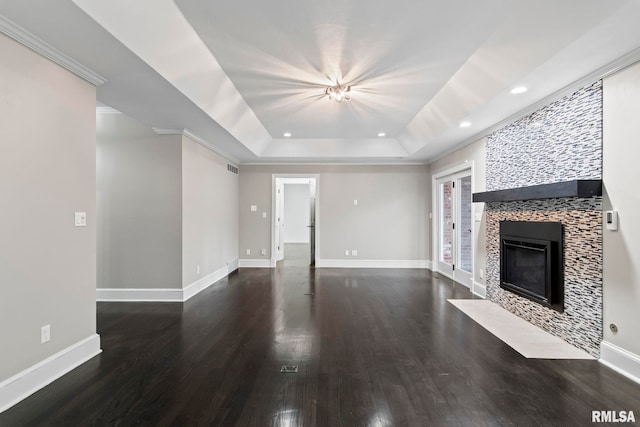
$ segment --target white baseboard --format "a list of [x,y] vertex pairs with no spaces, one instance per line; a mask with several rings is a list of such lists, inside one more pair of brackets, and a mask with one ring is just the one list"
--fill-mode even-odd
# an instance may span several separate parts
[[486,286],[472,279],[472,285],[471,292],[476,295],[482,298],[486,298]]
[[112,288],[97,288],[97,301],[100,302],[183,302],[183,290],[179,288],[169,288],[165,289],[159,288],[124,288],[120,289]]
[[150,289],[142,288],[125,288],[121,289],[109,288],[97,288],[97,301],[102,302],[184,302],[221,280],[237,268],[237,259],[229,264],[234,266],[233,270],[226,266],[190,284],[184,288],[154,288]]
[[215,272],[208,275],[202,278],[183,288],[183,296],[182,294],[183,301],[186,301],[217,282],[229,275],[229,267],[225,266]]
[[271,259],[239,259],[239,268],[272,268],[275,264],[275,259],[273,263]]
[[316,259],[316,267],[321,268],[405,268],[430,269],[430,261],[426,260],[373,260],[351,259]]
[[239,268],[239,259],[237,258],[228,263],[229,274],[235,271]]
[[634,381],[640,384],[640,356],[630,352],[620,347],[603,340],[600,349],[601,350],[600,359],[601,363]]
[[100,353],[100,338],[98,334],[94,334],[76,343],[24,370],[0,383],[0,413],[5,411],[29,396]]

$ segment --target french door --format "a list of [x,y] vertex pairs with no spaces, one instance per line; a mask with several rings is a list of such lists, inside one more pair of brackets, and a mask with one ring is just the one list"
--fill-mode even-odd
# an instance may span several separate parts
[[473,266],[472,253],[473,249],[472,216],[472,179],[470,169],[461,172],[441,177],[436,180],[436,217],[434,235],[436,242],[436,263],[435,267],[437,271],[468,287],[471,287]]

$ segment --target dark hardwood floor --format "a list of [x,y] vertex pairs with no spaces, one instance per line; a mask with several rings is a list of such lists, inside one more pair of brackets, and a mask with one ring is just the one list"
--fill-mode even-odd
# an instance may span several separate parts
[[[209,288],[186,303],[98,303],[98,331],[101,336],[103,353],[0,415],[0,426],[128,426],[132,425],[169,426],[394,426],[591,425],[591,410],[631,410],[640,417],[640,386],[594,361],[527,360],[448,303],[447,298],[472,298],[467,289],[423,270],[321,269],[287,265],[272,269],[242,269],[214,288]],[[280,373],[281,365],[298,365],[299,373]]]

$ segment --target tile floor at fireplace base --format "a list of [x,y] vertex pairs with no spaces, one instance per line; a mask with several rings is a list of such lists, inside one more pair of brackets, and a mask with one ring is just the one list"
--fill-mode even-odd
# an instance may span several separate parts
[[593,356],[532,324],[488,300],[472,300],[450,299],[448,301],[475,321],[526,358],[553,359],[574,359],[597,360]]

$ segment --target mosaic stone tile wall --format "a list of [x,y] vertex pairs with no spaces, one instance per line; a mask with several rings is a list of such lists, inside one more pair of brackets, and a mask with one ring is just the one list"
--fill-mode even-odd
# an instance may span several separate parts
[[487,141],[486,190],[490,191],[579,179],[600,179],[602,175],[602,82],[592,84],[521,119],[489,136]]
[[[533,201],[491,203],[487,205],[486,216],[487,242],[487,259],[486,272],[487,298],[532,323],[597,357],[602,336],[602,232],[601,197],[588,199],[569,198]],[[561,222],[564,227],[564,312],[560,313],[505,290],[499,287],[500,270],[499,255],[500,248],[499,225],[500,220],[521,221],[540,221]]]
[[[486,203],[487,254],[486,277],[487,298],[519,316],[597,357],[602,336],[602,202],[600,197]],[[577,179],[601,179],[602,172],[602,84],[597,82],[490,135],[487,142],[487,191]],[[560,221],[564,227],[564,312],[560,313],[505,290],[499,287],[499,224],[500,220],[531,221]],[[531,126],[542,119],[543,126]]]

